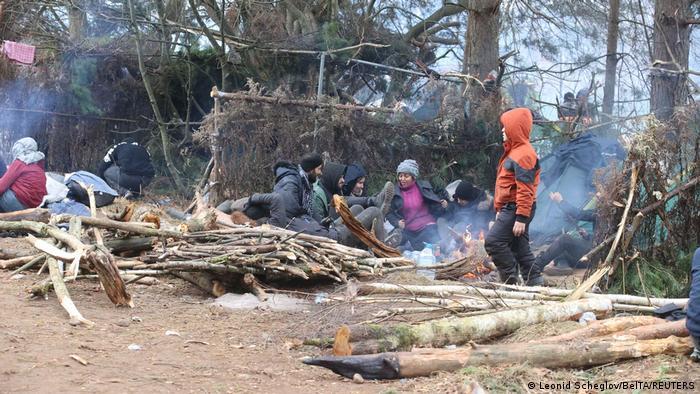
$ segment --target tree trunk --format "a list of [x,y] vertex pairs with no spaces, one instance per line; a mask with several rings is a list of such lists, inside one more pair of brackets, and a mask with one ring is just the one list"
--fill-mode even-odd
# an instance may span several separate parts
[[424,347],[428,346],[439,347],[455,344],[462,344],[472,341],[481,341],[498,337],[509,334],[522,327],[539,323],[571,320],[588,311],[594,312],[598,315],[606,315],[613,309],[610,300],[594,299],[551,305],[540,305],[531,307],[501,311],[486,315],[466,317],[454,319],[450,318],[430,321],[416,325],[403,324],[369,333],[377,338],[358,342],[352,344],[354,354],[363,354],[408,349],[414,346]]
[[[643,327],[651,325],[659,325],[665,323],[665,320],[650,316],[632,316],[630,317],[619,317],[596,321],[583,328],[579,329],[563,334],[534,341],[535,342],[562,342],[585,338],[598,337],[625,331],[632,328]],[[652,338],[643,338],[647,340]]]
[[[467,29],[465,35],[465,48],[462,72],[472,76],[483,82],[492,70],[498,70],[499,48],[500,0],[476,0],[469,3],[469,10],[467,19]],[[467,95],[467,119],[468,129],[483,133],[490,129],[497,120],[500,112],[500,97],[498,89],[485,89],[483,85],[471,80]]]
[[688,96],[687,76],[686,72],[688,68],[690,29],[686,22],[690,11],[689,0],[655,0],[655,7],[652,64],[655,66],[650,75],[651,79],[651,110],[659,120],[669,120],[673,114],[674,107],[685,103]]
[[79,0],[73,0],[68,8],[69,18],[69,36],[72,43],[76,44],[83,39],[87,26],[87,15],[85,11],[85,5],[83,1]]
[[[487,345],[452,350],[440,349],[427,349],[411,352],[385,353],[374,355],[335,357],[327,356],[304,360],[305,364],[325,367],[340,375],[351,378],[357,373],[366,379],[393,379],[426,376],[439,371],[456,371],[469,366],[494,366],[499,367],[510,364],[526,364],[544,368],[582,368],[611,363],[623,360],[662,354],[688,354],[693,347],[691,338],[670,337],[663,339],[636,341],[613,341],[593,340],[570,343],[522,344]],[[573,387],[564,387],[568,391],[577,389]]]
[[619,34],[619,22],[620,0],[610,0],[610,10],[608,22],[607,50],[603,106],[602,113],[612,116],[614,102],[617,65],[618,60],[617,51],[617,45]]
[[463,67],[463,73],[471,75],[483,81],[488,75],[490,71],[498,69],[499,47],[498,43],[499,33],[500,12],[499,8],[500,0],[479,0],[474,2],[474,7],[469,9],[467,28],[465,35],[465,49]]

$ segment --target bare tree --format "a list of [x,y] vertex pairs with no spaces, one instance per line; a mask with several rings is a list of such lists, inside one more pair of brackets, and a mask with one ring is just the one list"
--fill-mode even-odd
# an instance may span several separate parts
[[658,119],[667,120],[673,115],[674,107],[686,103],[688,94],[687,76],[689,53],[690,29],[688,23],[690,8],[690,0],[656,0],[655,6],[652,63],[653,67],[651,75],[651,109]]
[[607,52],[605,74],[605,80],[602,112],[608,116],[612,115],[614,100],[618,57],[617,50],[619,34],[619,24],[620,0],[610,0],[610,7],[608,19]]

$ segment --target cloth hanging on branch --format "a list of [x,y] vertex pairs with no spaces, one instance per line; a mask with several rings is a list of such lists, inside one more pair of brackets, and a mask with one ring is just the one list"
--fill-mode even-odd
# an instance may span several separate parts
[[33,64],[35,55],[35,47],[31,45],[23,44],[7,40],[3,42],[2,52],[12,61],[22,64],[29,65]]

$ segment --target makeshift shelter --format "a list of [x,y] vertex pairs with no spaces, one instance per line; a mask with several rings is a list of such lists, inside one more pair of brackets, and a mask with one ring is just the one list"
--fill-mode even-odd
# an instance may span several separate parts
[[551,153],[540,160],[541,172],[541,182],[538,188],[536,214],[530,226],[530,234],[535,243],[541,243],[552,237],[575,228],[577,223],[571,221],[549,198],[550,192],[560,192],[565,201],[576,207],[583,208],[589,203],[595,191],[593,184],[593,178],[595,170],[607,165],[610,159],[615,159],[621,162],[627,154],[617,140],[597,136],[587,133],[555,148]]

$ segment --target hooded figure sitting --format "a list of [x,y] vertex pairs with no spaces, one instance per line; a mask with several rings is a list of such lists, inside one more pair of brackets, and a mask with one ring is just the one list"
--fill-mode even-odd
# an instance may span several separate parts
[[333,195],[343,195],[341,190],[344,185],[344,175],[347,167],[338,163],[330,162],[326,162],[323,168],[323,174],[313,186],[314,194],[313,209],[314,213],[314,217],[318,222],[323,224],[324,220],[328,218],[334,220],[339,217],[332,204]]
[[342,195],[346,196],[361,197],[366,197],[367,195],[365,184],[367,177],[367,172],[362,165],[354,163],[346,167],[345,178],[345,183],[342,189]]
[[[341,195],[344,184],[344,174],[346,170],[346,166],[336,163],[329,162],[324,165],[323,174],[319,180],[314,185],[314,218],[323,225],[338,228],[344,227],[343,222],[336,211],[332,203],[332,199],[334,195]],[[353,215],[368,231],[374,228],[376,237],[383,241],[385,237],[384,228],[384,217],[380,207],[374,206],[375,199],[364,197],[346,197],[346,201],[350,207],[350,210]],[[348,241],[350,246],[360,246],[359,240],[352,238]],[[379,193],[383,201],[386,192]]]
[[130,138],[112,147],[105,156],[98,170],[98,175],[102,178],[114,189],[122,196],[139,196],[143,190],[150,182],[155,174],[150,155],[147,150],[132,139]]
[[38,207],[42,202],[43,197],[47,194],[46,185],[46,178],[44,170],[44,154],[38,151],[37,142],[32,138],[27,137],[19,140],[12,147],[13,160],[0,180],[0,212],[9,212]]

